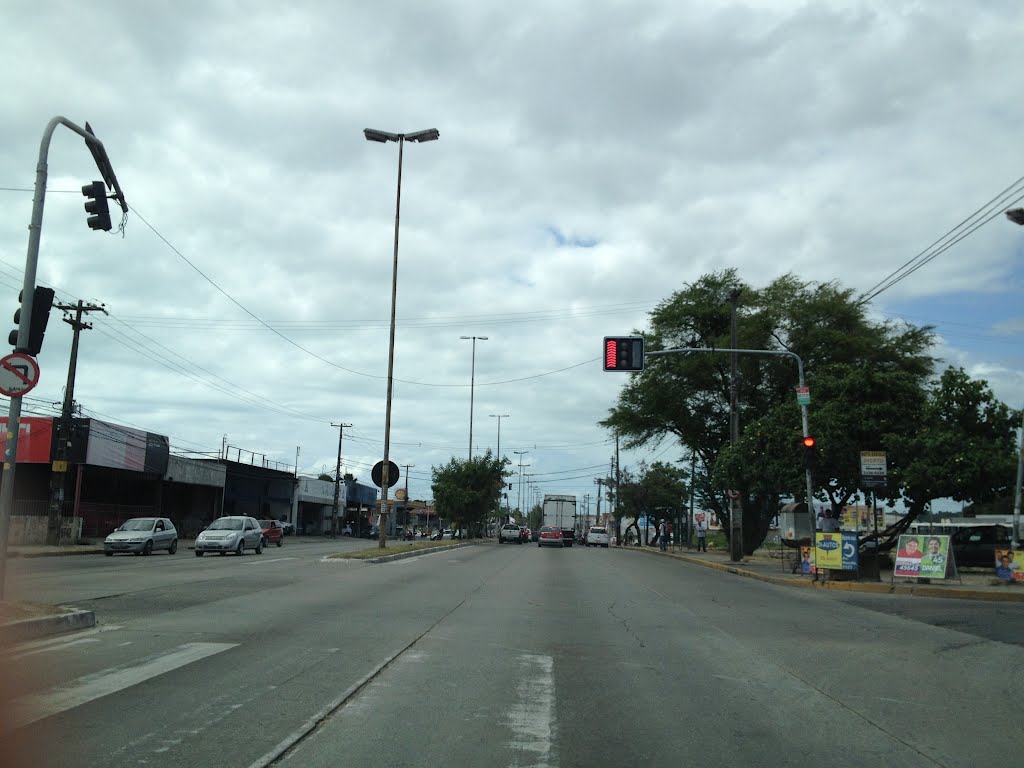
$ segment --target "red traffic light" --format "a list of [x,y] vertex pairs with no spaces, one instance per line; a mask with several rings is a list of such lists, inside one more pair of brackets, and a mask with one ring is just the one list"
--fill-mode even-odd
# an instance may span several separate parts
[[604,371],[641,372],[644,368],[644,337],[604,337]]
[[808,436],[802,439],[802,443],[804,447],[809,449],[815,447],[816,441],[814,437]]

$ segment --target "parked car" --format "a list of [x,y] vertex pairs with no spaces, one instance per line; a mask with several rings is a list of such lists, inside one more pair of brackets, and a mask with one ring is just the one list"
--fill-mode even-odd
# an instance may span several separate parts
[[294,524],[282,518],[278,523],[282,529],[284,535],[291,535],[295,533],[295,528]]
[[952,536],[951,543],[957,565],[962,566],[975,566],[995,568],[995,549],[1009,549],[1011,545],[1011,531],[1009,527],[998,525],[981,525],[958,529]]
[[256,554],[262,554],[265,541],[262,527],[257,519],[247,516],[226,516],[215,520],[196,537],[195,553],[198,558],[207,552],[218,552],[222,555],[232,551],[241,557],[245,549],[253,549]]
[[343,536],[353,536],[354,534],[351,524],[347,524],[342,527],[341,534]]
[[511,523],[505,523],[499,531],[498,543],[502,544],[507,542],[521,544],[522,542],[522,536],[520,528],[517,524]]
[[525,526],[520,526],[520,532],[521,542],[526,543],[530,541],[531,533],[529,528]]
[[168,518],[131,518],[106,537],[104,544],[104,554],[111,557],[115,552],[132,553],[139,555],[148,555],[157,550],[165,550],[172,555],[176,553],[178,544],[178,536],[174,524]]
[[538,540],[538,547],[547,546],[556,546],[563,549],[563,533],[561,529],[553,526],[541,526],[540,533]]
[[587,547],[594,546],[598,546],[606,548],[609,547],[610,539],[606,528],[602,526],[591,526],[585,535],[584,542]]
[[264,541],[264,545],[276,544],[276,546],[281,547],[283,543],[283,538],[285,534],[282,524],[278,521],[270,519],[259,520],[263,533]]

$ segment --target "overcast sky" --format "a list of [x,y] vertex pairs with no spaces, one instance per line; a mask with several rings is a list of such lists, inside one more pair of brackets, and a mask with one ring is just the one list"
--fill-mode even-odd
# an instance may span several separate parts
[[[1024,67],[1024,6],[1018,2],[686,2],[679,0],[492,2],[73,2],[8,0],[0,37],[2,141],[0,169],[0,311],[13,313],[23,275],[36,159],[44,126],[55,114],[92,127],[103,141],[131,208],[124,238],[87,229],[80,187],[99,175],[80,137],[60,127],[53,139],[37,281],[55,288],[59,300],[104,303],[81,338],[75,396],[84,414],[169,435],[174,453],[219,452],[222,442],[291,465],[308,475],[334,469],[339,422],[346,422],[343,468],[366,482],[383,449],[397,147],[364,140],[366,126],[399,133],[437,127],[438,142],[406,146],[403,174],[391,458],[409,471],[410,496],[430,498],[430,468],[468,454],[472,342],[459,336],[488,336],[476,344],[473,450],[496,449],[500,414],[502,454],[524,462],[543,493],[595,494],[594,480],[614,455],[614,442],[599,426],[625,378],[600,370],[600,338],[644,327],[653,306],[704,273],[731,267],[757,287],[786,272],[867,291],[1024,174],[1024,106],[1016,79]],[[938,326],[943,359],[984,378],[1015,408],[1024,402],[1021,295],[1024,230],[1000,216],[873,300],[872,313]],[[52,414],[63,397],[72,333],[54,310],[39,361],[42,381],[24,401],[28,412]],[[668,443],[622,454],[623,462],[682,459],[680,447]]]

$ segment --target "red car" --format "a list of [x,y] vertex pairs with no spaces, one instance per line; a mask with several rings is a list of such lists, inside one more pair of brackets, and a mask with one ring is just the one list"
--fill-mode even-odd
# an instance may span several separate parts
[[264,519],[259,521],[261,527],[263,531],[263,537],[266,545],[275,544],[279,547],[283,545],[284,530],[279,521],[267,519]]
[[538,540],[538,547],[547,546],[556,546],[560,548],[564,547],[563,540],[563,531],[552,526],[543,526],[540,530],[540,534]]
[[520,541],[523,543],[529,543],[531,539],[531,532],[529,528],[525,526],[520,526]]

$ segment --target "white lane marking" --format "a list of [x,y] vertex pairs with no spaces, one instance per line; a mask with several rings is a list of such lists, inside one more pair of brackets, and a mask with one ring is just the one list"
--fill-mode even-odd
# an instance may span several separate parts
[[245,563],[247,565],[264,564],[284,561],[298,559],[295,557],[284,557],[280,558],[266,559],[256,560],[252,560]]
[[109,625],[76,632],[70,634],[57,637],[27,642],[13,646],[10,650],[11,653],[21,653],[28,650],[54,645],[60,645],[65,644],[71,639],[76,639],[101,633],[111,631],[115,631],[121,629],[122,625]]
[[[548,768],[552,765],[551,747],[554,740],[555,722],[555,685],[553,671],[553,657],[544,655],[522,654],[519,658],[521,666],[525,668],[518,684],[516,702],[506,714],[505,722],[515,735],[508,745],[512,751],[513,759],[510,764],[511,768],[527,765],[537,768]],[[528,759],[525,764],[520,762],[520,756]]]
[[11,728],[18,728],[149,680],[157,676],[235,647],[238,643],[187,643],[170,652],[131,666],[114,667],[91,674],[45,692],[23,696],[13,701],[13,712],[9,724]]
[[46,647],[38,648],[9,656],[9,660],[15,660],[38,654],[55,651],[61,651],[69,647],[85,643],[94,643],[101,642],[96,638],[81,638],[76,640],[67,641],[59,645],[55,644]]

